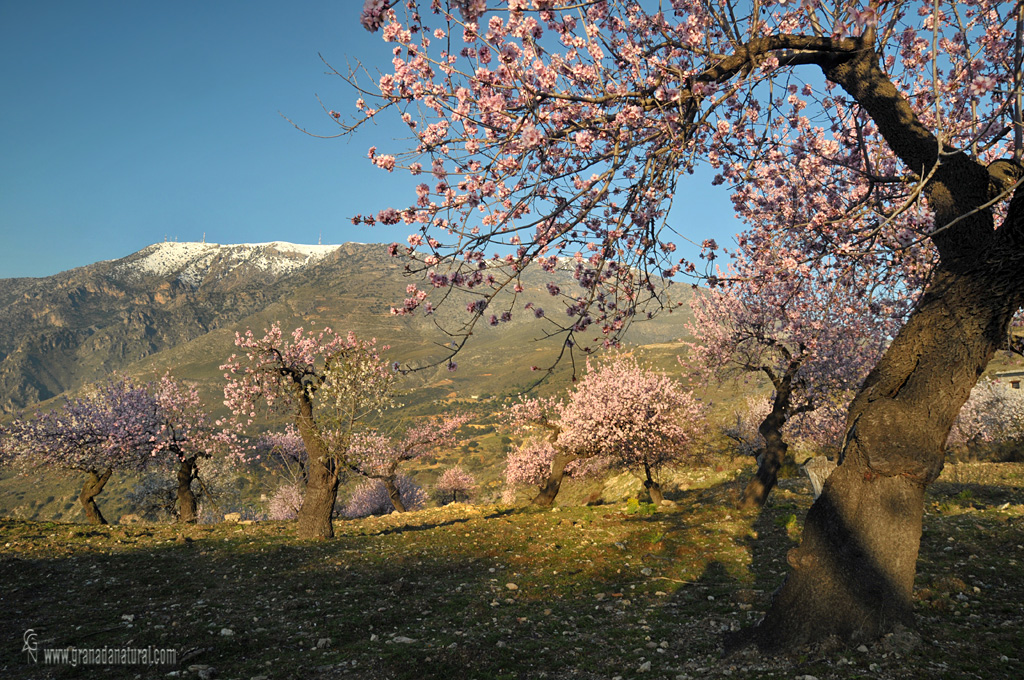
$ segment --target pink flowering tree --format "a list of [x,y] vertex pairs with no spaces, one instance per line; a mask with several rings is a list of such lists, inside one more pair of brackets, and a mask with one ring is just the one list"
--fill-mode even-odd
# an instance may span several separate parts
[[564,400],[529,399],[511,408],[507,417],[522,432],[530,433],[537,426],[547,431],[546,441],[534,438],[510,456],[506,471],[507,482],[527,481],[536,477],[536,470],[549,460],[546,478],[534,503],[543,506],[552,504],[570,465],[586,464],[580,471],[599,463],[640,472],[653,502],[660,503],[663,497],[658,479],[661,468],[681,464],[691,453],[692,445],[702,430],[705,417],[704,407],[671,378],[641,365],[636,359],[622,355],[601,364],[588,363],[587,372]]
[[[548,429],[548,436],[529,436],[517,446],[507,453],[505,472],[506,493],[509,503],[514,500],[517,488],[524,486],[541,486],[541,497],[546,489],[552,488],[556,494],[563,478],[580,479],[600,474],[608,469],[610,462],[606,457],[584,457],[573,459],[565,464],[559,477],[556,458],[560,459],[566,456],[565,452],[559,453],[552,442],[553,429]],[[522,432],[531,432],[531,426],[528,421],[520,427]],[[533,503],[540,505],[551,505],[542,497],[539,503],[536,495]],[[552,479],[557,480],[558,488],[551,487]]]
[[269,519],[280,521],[288,521],[297,519],[299,511],[303,502],[303,486],[295,481],[288,481],[280,484],[273,492],[268,502],[267,514]]
[[154,436],[155,402],[145,386],[137,385],[126,377],[95,386],[84,397],[66,398],[63,404],[54,410],[15,420],[8,426],[5,446],[13,464],[26,469],[42,467],[61,471],[83,473],[87,476],[78,497],[88,522],[94,524],[107,524],[95,500],[115,471],[139,472],[156,463],[152,441]]
[[859,263],[841,269],[819,260],[800,264],[775,239],[770,250],[743,238],[733,257],[733,266],[710,289],[695,291],[690,304],[694,317],[687,327],[695,341],[687,343],[689,352],[684,362],[699,380],[721,382],[742,373],[756,372],[767,376],[774,390],[770,407],[757,427],[765,447],[757,452],[758,470],[746,487],[739,505],[745,509],[764,506],[789,451],[782,431],[792,419],[820,408],[830,410],[840,396],[845,394],[847,407],[854,390],[881,356],[909,308],[904,287],[886,288],[886,277]]
[[987,380],[978,383],[973,390],[970,397],[961,410],[950,432],[947,447],[961,453],[976,456],[979,449],[988,445],[1021,439],[1024,435],[1024,391],[1009,388],[1005,383],[993,380]]
[[468,500],[472,491],[477,487],[476,482],[472,475],[464,470],[459,466],[453,466],[444,471],[438,478],[435,484],[435,490],[442,499],[450,498],[452,503],[457,502],[460,494]]
[[470,419],[470,415],[459,414],[411,425],[401,436],[393,437],[376,430],[359,433],[352,438],[346,463],[351,470],[365,477],[379,480],[387,491],[395,510],[400,513],[408,511],[397,484],[397,478],[402,464],[432,454],[440,448],[453,446],[456,441],[456,431]]
[[225,403],[231,410],[239,426],[251,425],[262,405],[293,418],[308,457],[306,465],[307,484],[302,505],[298,514],[298,535],[303,538],[333,538],[332,516],[339,483],[352,440],[367,418],[390,405],[394,371],[380,358],[375,341],[361,341],[351,333],[341,336],[326,328],[319,332],[296,330],[287,336],[278,324],[273,324],[260,339],[250,331],[236,335],[236,345],[244,352],[244,356],[233,355],[221,368],[225,371]]
[[220,428],[210,421],[195,385],[175,380],[169,373],[150,388],[155,402],[155,420],[152,425],[151,448],[153,455],[164,456],[174,471],[176,482],[175,493],[178,522],[194,523],[198,520],[196,495],[192,486],[195,481],[204,487],[213,478],[224,473],[227,466],[224,462],[239,450],[240,446],[234,433],[228,429]]
[[561,412],[562,421],[572,426],[564,428],[559,438],[559,445],[575,450],[597,451],[598,455],[610,458],[614,467],[640,473],[653,503],[660,504],[663,497],[658,479],[663,468],[679,466],[692,457],[696,442],[703,432],[707,415],[705,406],[676,380],[641,364],[633,357],[619,356],[604,363],[590,367]]
[[[917,241],[936,252],[919,302],[851,402],[842,463],[808,514],[800,546],[789,556],[790,573],[761,624],[736,640],[779,649],[829,637],[876,637],[912,619],[912,593],[926,489],[943,468],[945,441],[956,417],[1024,301],[1024,219],[1018,193],[1024,137],[1021,101],[1023,24],[1017,3],[978,0],[942,4],[927,0],[776,2],[740,7],[724,0],[660,2],[525,0],[407,2],[368,0],[360,18],[392,48],[393,69],[368,84],[343,73],[361,89],[354,120],[332,111],[342,135],[379,116],[394,115],[407,124],[414,141],[400,149],[370,149],[369,160],[385,172],[407,171],[425,179],[407,203],[356,221],[410,224],[409,248],[392,247],[434,287],[466,289],[478,295],[460,332],[463,343],[480,320],[499,324],[520,310],[491,308],[498,292],[515,287],[526,266],[573,266],[577,288],[556,291],[544,317],[569,350],[602,338],[612,339],[632,317],[670,303],[659,277],[700,269],[679,256],[668,216],[674,193],[697,163],[706,163],[734,194],[740,212],[787,210],[789,180],[812,168],[816,186],[800,180],[799,190],[816,198],[815,208],[786,223],[804,237],[798,261],[854,258],[863,253],[891,260]],[[427,303],[414,291],[398,313],[413,313]],[[752,222],[751,234],[771,241],[768,225]]]

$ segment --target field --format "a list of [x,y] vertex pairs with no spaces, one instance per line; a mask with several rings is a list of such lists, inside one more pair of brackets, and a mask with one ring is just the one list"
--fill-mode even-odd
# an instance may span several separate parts
[[[804,480],[785,480],[763,512],[743,514],[731,508],[741,481],[736,470],[695,470],[691,487],[668,495],[677,505],[657,510],[637,501],[544,510],[459,504],[407,514],[336,523],[337,539],[325,542],[297,542],[292,524],[273,522],[187,526],[159,524],[99,527],[53,522],[0,520],[1,678],[401,678],[670,678],[1024,678],[1024,464],[964,464],[949,467],[930,491],[918,569],[916,628],[858,648],[819,646],[786,658],[766,658],[750,651],[722,658],[722,633],[757,621],[785,572],[785,555],[798,539],[810,496]],[[176,664],[79,667],[43,664],[46,649],[79,647],[174,649]],[[28,629],[35,633],[36,664],[23,649]]]

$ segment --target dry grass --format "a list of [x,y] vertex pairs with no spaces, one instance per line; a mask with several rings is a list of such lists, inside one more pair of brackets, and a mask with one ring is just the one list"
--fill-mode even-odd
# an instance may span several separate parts
[[[784,553],[799,539],[800,523],[811,501],[804,481],[787,479],[762,514],[741,514],[731,509],[737,483],[726,474],[695,473],[692,487],[673,494],[678,506],[653,513],[642,503],[558,508],[542,512],[493,506],[462,505],[337,524],[338,538],[328,542],[297,542],[292,524],[268,522],[247,525],[94,527],[50,522],[0,521],[1,638],[0,675],[5,678],[144,677],[289,678],[674,678],[735,677],[1024,678],[1021,653],[1024,591],[1024,465],[955,466],[932,489],[919,563],[918,630],[889,638],[866,650],[807,650],[791,658],[720,657],[722,632],[755,623],[784,574]],[[173,647],[180,662],[172,667],[106,666],[87,669],[30,664],[21,649],[24,631],[34,629],[40,647]]]

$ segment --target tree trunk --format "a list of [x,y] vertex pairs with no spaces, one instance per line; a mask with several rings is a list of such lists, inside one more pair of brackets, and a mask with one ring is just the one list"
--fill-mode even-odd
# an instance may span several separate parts
[[307,451],[308,457],[307,471],[308,477],[303,501],[298,513],[297,534],[300,539],[327,539],[335,537],[332,520],[340,478],[338,472],[337,462],[330,458],[329,453],[318,435],[312,415],[312,404],[304,394],[300,400],[300,410],[297,420],[297,425]]
[[548,507],[552,505],[558,493],[560,486],[565,475],[565,469],[567,465],[575,459],[575,457],[564,454],[557,450],[552,461],[549,475],[544,485],[541,486],[538,495],[533,499],[532,504],[542,507]]
[[[847,435],[839,465],[807,515],[801,546],[790,551],[787,560],[792,569],[761,624],[729,641],[729,647],[751,641],[768,650],[786,648],[835,636],[847,641],[875,638],[912,619],[912,593],[921,534],[925,488],[940,474],[944,460],[944,444],[954,420],[992,355],[1004,340],[1011,317],[1024,300],[1021,272],[1024,249],[1019,249],[1008,268],[1005,258],[998,266],[977,267],[958,272],[941,265],[920,304],[853,401],[847,424]],[[1010,215],[1021,216],[1016,198]]]
[[[866,111],[907,169],[929,179],[923,189],[938,229],[931,238],[940,258],[926,290],[906,324],[864,382],[848,413],[846,437],[838,465],[807,515],[801,545],[788,554],[790,572],[760,625],[727,641],[728,649],[752,640],[764,649],[782,649],[835,636],[847,641],[877,637],[911,619],[913,585],[920,542],[925,487],[937,478],[944,463],[944,444],[956,416],[997,348],[1005,343],[1010,321],[1024,301],[1024,194],[1015,190],[1004,223],[996,230],[989,202],[1014,187],[1024,172],[1018,164],[1003,160],[985,167],[965,154],[945,148],[920,120],[880,66],[880,56],[868,45],[855,52],[821,60],[825,78],[842,86]],[[868,40],[874,40],[875,31],[865,31]]]
[[94,469],[87,472],[88,476],[80,494],[79,499],[89,524],[105,525],[107,523],[94,499],[103,489],[112,474],[112,469],[108,468],[99,475]]
[[395,476],[384,477],[382,481],[388,493],[391,502],[396,512],[403,513],[407,511],[407,509],[401,499],[400,492],[395,480]]
[[644,485],[649,495],[651,502],[656,506],[660,506],[664,498],[663,493],[659,484],[650,479],[644,480]]
[[197,523],[197,502],[191,484],[197,475],[196,456],[181,459],[177,473],[177,495],[178,521],[184,523]]
[[649,464],[645,459],[644,466],[646,477],[644,481],[644,486],[648,493],[651,501],[656,506],[660,506],[664,498],[660,485],[653,479],[651,469]]
[[781,434],[781,430],[785,423],[788,403],[782,404],[777,392],[773,405],[773,409],[759,426],[758,430],[766,444],[762,454],[759,458],[758,468],[753,478],[748,482],[739,505],[740,509],[751,509],[763,507],[770,493],[777,483],[777,475],[784,462],[788,447]]

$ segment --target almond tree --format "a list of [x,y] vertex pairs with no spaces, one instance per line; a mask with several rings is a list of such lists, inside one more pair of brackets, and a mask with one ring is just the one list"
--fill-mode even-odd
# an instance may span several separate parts
[[1003,383],[993,380],[985,380],[976,385],[957,417],[950,432],[947,447],[972,453],[982,446],[1019,439],[1024,435],[1024,394],[1019,390],[1010,389]]
[[[546,507],[553,502],[570,465],[585,462],[589,465],[611,466],[640,472],[653,502],[660,503],[663,498],[657,478],[662,467],[681,464],[691,453],[691,445],[703,427],[704,407],[671,378],[643,366],[634,358],[622,355],[601,364],[588,363],[587,372],[564,400],[527,399],[511,408],[506,417],[522,432],[530,432],[533,426],[539,426],[548,431],[547,444],[553,451],[545,482],[533,503]],[[549,456],[548,447],[535,441],[509,458],[506,478],[511,481],[527,478],[528,471],[536,468],[539,461]]]
[[[507,502],[512,503],[515,498],[517,488],[523,486],[540,486],[540,493],[531,501],[536,505],[549,506],[557,495],[564,478],[579,479],[598,474],[607,470],[609,463],[607,459],[596,457],[585,457],[566,460],[567,455],[558,451],[551,440],[557,440],[556,429],[549,427],[547,436],[529,436],[517,446],[507,452],[505,472],[506,494]],[[530,432],[531,426],[527,420],[520,427],[523,432]]]
[[84,396],[72,399],[66,397],[63,404],[54,410],[15,420],[8,428],[6,448],[14,463],[23,468],[45,467],[50,469],[85,473],[86,477],[79,498],[88,522],[94,524],[107,524],[95,500],[115,471],[140,471],[155,463],[152,442],[156,412],[155,401],[145,387],[137,385],[127,378],[119,378],[97,386]]
[[[345,517],[354,519],[371,516],[390,514],[396,510],[389,491],[380,479],[368,478],[354,489],[342,512]],[[428,498],[422,488],[406,474],[399,472],[395,478],[395,483],[400,495],[402,505],[410,511],[421,509]]]
[[[166,454],[175,469],[177,518],[179,522],[194,523],[198,520],[196,495],[192,487],[194,481],[204,484],[223,471],[218,464],[240,447],[233,433],[210,422],[195,385],[179,382],[167,373],[151,389],[155,405],[155,420],[151,426],[151,450],[154,455]],[[220,460],[212,460],[218,452]]]
[[378,353],[375,340],[361,342],[352,332],[340,337],[327,327],[318,333],[297,328],[287,338],[276,322],[259,339],[248,329],[245,334],[236,334],[236,345],[245,352],[244,358],[234,354],[222,368],[228,381],[224,388],[225,401],[240,426],[251,425],[261,403],[294,419],[308,456],[306,490],[298,516],[298,535],[302,538],[330,538],[334,535],[332,517],[340,478],[352,439],[368,417],[391,404],[391,390],[394,374]]
[[[913,583],[921,532],[924,491],[941,471],[949,428],[1024,301],[1024,199],[1018,198],[1023,144],[1021,93],[1024,17],[1019,2],[894,0],[735,3],[724,0],[674,0],[663,2],[544,0],[465,1],[367,0],[360,21],[393,45],[393,71],[362,87],[355,121],[334,113],[343,134],[378,116],[394,113],[407,123],[416,140],[393,153],[372,148],[368,156],[381,170],[429,174],[411,203],[358,221],[416,224],[407,249],[392,247],[440,289],[461,288],[477,293],[453,350],[457,352],[480,319],[499,324],[517,310],[489,308],[498,290],[515,287],[525,266],[564,267],[558,256],[573,258],[579,289],[553,293],[567,314],[544,314],[571,352],[596,329],[611,338],[649,302],[665,302],[659,277],[698,268],[679,257],[666,221],[673,194],[696,162],[707,162],[731,188],[741,213],[756,205],[784,208],[789,171],[808,163],[818,168],[817,210],[789,223],[807,237],[800,260],[874,253],[897,258],[900,247],[921,241],[937,253],[919,302],[851,402],[842,462],[807,516],[801,545],[789,555],[790,573],[763,621],[741,639],[777,649],[827,637],[875,637],[911,620]],[[411,313],[429,302],[414,291],[398,313]],[[754,221],[751,233],[768,240],[774,236]]]
[[410,427],[399,437],[392,437],[375,430],[358,433],[352,439],[345,463],[349,469],[367,478],[379,480],[386,490],[395,510],[400,513],[407,511],[397,484],[397,477],[402,463],[424,457],[445,446],[453,446],[456,440],[455,432],[471,418],[463,413],[416,424]]
[[452,466],[440,475],[435,484],[435,490],[442,498],[446,498],[450,495],[452,503],[457,502],[459,494],[462,494],[468,501],[470,493],[476,486],[475,480],[471,474],[465,471],[459,466]]
[[739,250],[733,253],[733,266],[709,290],[695,291],[690,303],[695,318],[686,326],[695,340],[688,343],[689,355],[684,362],[702,380],[720,382],[745,371],[765,374],[773,387],[771,407],[757,427],[765,446],[758,454],[758,471],[747,485],[740,502],[742,508],[762,507],[774,486],[789,449],[782,430],[792,418],[832,405],[841,396],[847,396],[846,406],[853,393],[881,355],[908,310],[905,289],[885,291],[885,279],[859,262],[840,269],[819,260],[787,267],[779,262],[792,257],[777,246],[764,253],[742,239]]

